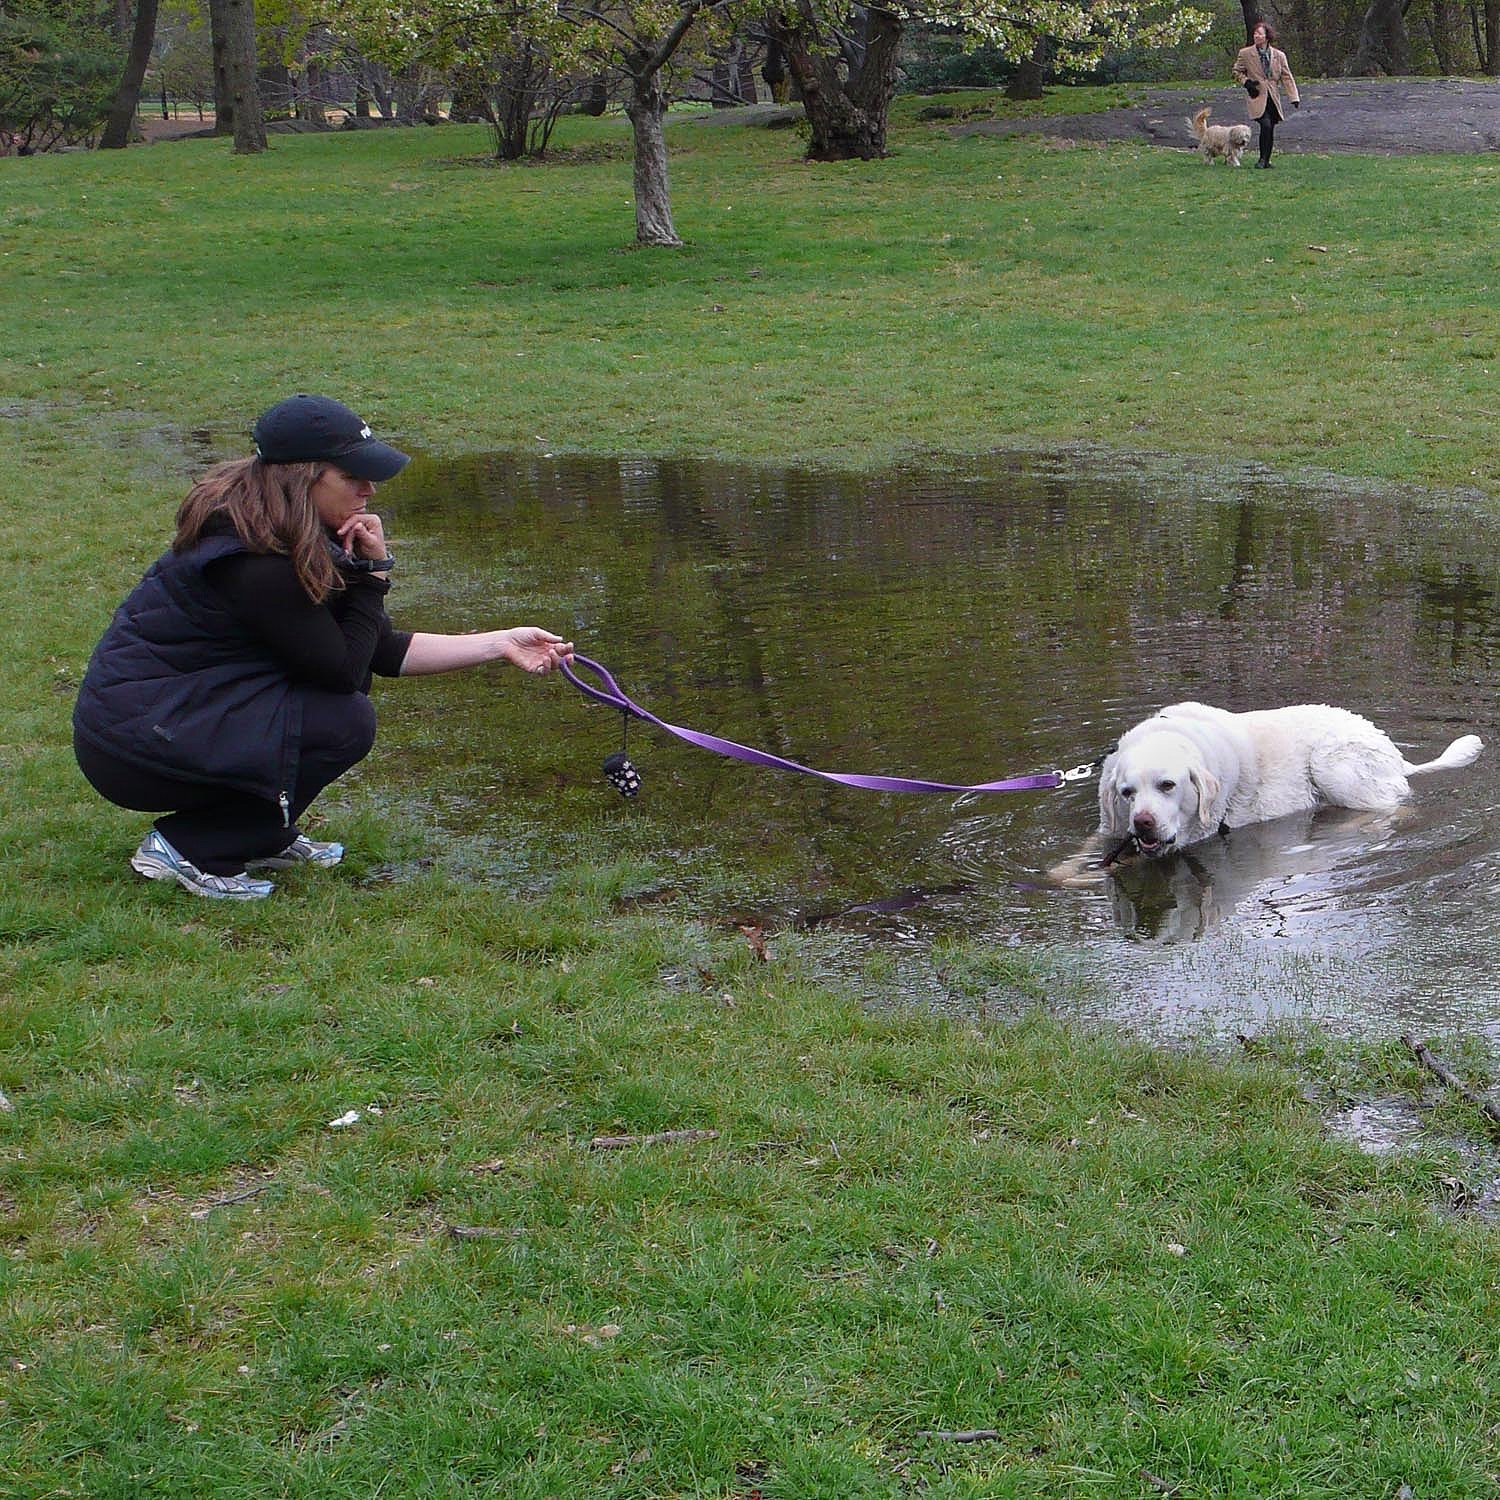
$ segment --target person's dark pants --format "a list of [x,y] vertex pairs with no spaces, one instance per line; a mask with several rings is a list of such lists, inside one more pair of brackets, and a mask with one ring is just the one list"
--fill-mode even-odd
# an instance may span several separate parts
[[1269,162],[1274,145],[1274,132],[1276,124],[1280,123],[1282,118],[1273,100],[1268,98],[1265,109],[1259,120],[1259,160],[1262,166]]
[[147,771],[95,748],[75,734],[75,754],[84,776],[101,796],[117,805],[134,811],[165,812],[153,825],[178,852],[205,873],[223,875],[242,873],[248,860],[275,857],[298,836],[297,820],[321,791],[365,757],[373,746],[376,726],[374,710],[367,696],[305,690],[298,770],[295,786],[289,789],[289,825],[278,802],[225,787]]

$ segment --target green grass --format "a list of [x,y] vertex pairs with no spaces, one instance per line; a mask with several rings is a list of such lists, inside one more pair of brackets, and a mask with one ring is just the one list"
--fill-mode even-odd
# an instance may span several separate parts
[[[1289,158],[1274,183],[1168,152],[956,139],[901,114],[889,162],[808,167],[792,135],[672,125],[679,253],[631,250],[629,163],[606,149],[618,127],[567,122],[559,163],[506,169],[477,164],[484,136],[463,129],[279,138],[265,158],[237,160],[217,141],[0,163],[0,412],[10,584],[0,601],[9,658],[0,691],[0,762],[7,784],[0,983],[0,1493],[23,1495],[968,1496],[1483,1496],[1498,1489],[1494,1229],[1439,1210],[1456,1162],[1440,1152],[1372,1160],[1324,1136],[1320,1104],[1365,1088],[1421,1090],[1413,1065],[1394,1051],[1278,1041],[1231,1060],[1172,1054],[1047,1020],[1046,954],[947,951],[943,966],[982,1022],[869,1006],[827,985],[814,938],[772,934],[770,963],[756,964],[738,935],[631,908],[656,872],[587,845],[538,892],[429,874],[395,884],[374,877],[442,833],[377,816],[379,779],[335,802],[347,867],[291,875],[271,904],[229,911],[122,875],[139,819],[100,805],[72,769],[66,724],[79,671],[110,610],[161,545],[187,476],[211,453],[240,452],[253,413],[291,388],[334,389],[418,447],[451,452],[534,445],[877,465],[915,451],[1068,440],[1156,447],[1497,493],[1492,161]],[[682,1143],[596,1152],[596,1134],[717,1131]],[[998,1435],[968,1446],[920,1435],[971,1427]]]
[[[1241,456],[1249,447],[1268,462],[1496,492],[1495,363],[1500,356],[1500,274],[1490,212],[1500,170],[1490,158],[1287,157],[1278,175],[1205,169],[1193,154],[1140,147],[1052,149],[1035,142],[953,137],[939,124],[898,129],[888,162],[807,165],[794,131],[739,131],[684,122],[670,126],[675,214],[687,248],[665,253],[633,250],[628,159],[490,168],[478,128],[278,138],[264,157],[232,158],[220,141],[182,142],[124,153],[6,162],[2,387],[14,397],[230,430],[269,395],[319,377],[419,443],[449,450],[530,445],[882,463],[901,453],[1077,439]],[[563,148],[620,140],[617,124],[566,121]]]
[[[150,1494],[374,1494],[393,1465],[398,1494],[667,1495],[778,1494],[1136,1495],[1143,1468],[1192,1495],[1485,1494],[1494,1362],[1492,1230],[1436,1219],[1424,1202],[1440,1164],[1425,1157],[1387,1166],[1326,1143],[1285,1071],[1256,1061],[1224,1066],[1065,1031],[1038,1016],[1005,1028],[869,1013],[813,984],[791,939],[760,966],[737,941],[615,913],[625,872],[560,887],[536,908],[439,882],[375,894],[308,879],[286,910],[202,911],[151,887],[77,920],[63,898],[40,902],[11,944],[5,1056],[18,1111],[7,1118],[7,1346],[16,1356],[4,1407],[8,1470],[23,1493]],[[678,1128],[719,1132],[685,1144],[591,1152],[593,1135]],[[993,1427],[997,1440],[963,1449],[919,1433]],[[379,1106],[343,1132],[327,1120]],[[449,1225],[492,1233],[456,1241]]]

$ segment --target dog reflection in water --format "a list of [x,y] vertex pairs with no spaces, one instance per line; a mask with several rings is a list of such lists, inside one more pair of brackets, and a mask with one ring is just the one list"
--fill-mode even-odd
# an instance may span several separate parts
[[1414,817],[1412,809],[1404,807],[1376,812],[1321,808],[1228,831],[1161,859],[1126,855],[1108,867],[1094,866],[1090,879],[1074,877],[1067,885],[1103,884],[1116,923],[1126,938],[1161,944],[1187,943],[1201,938],[1235,915],[1281,932],[1300,915],[1337,899],[1340,888],[1347,888],[1347,872],[1379,852],[1382,840]]

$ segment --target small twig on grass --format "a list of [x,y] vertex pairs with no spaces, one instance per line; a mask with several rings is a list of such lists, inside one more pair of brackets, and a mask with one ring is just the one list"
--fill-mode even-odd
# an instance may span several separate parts
[[1401,1039],[1420,1063],[1434,1073],[1443,1084],[1459,1093],[1482,1113],[1490,1122],[1493,1127],[1500,1128],[1500,1107],[1469,1088],[1429,1050],[1425,1043],[1408,1034],[1403,1034]]
[[921,1430],[915,1432],[914,1437],[959,1443],[969,1443],[1000,1440],[1002,1435],[997,1429],[972,1429],[957,1431]]
[[645,1146],[670,1143],[717,1139],[719,1132],[715,1130],[684,1129],[659,1132],[650,1134],[602,1136],[591,1138],[588,1148],[594,1150],[623,1148],[634,1146]]
[[201,1207],[190,1212],[190,1218],[203,1219],[216,1209],[246,1201],[264,1192],[269,1184],[261,1183],[211,1201]]
[[449,1237],[457,1242],[490,1239],[516,1239],[524,1232],[514,1228],[466,1225],[449,1223],[444,1226]]

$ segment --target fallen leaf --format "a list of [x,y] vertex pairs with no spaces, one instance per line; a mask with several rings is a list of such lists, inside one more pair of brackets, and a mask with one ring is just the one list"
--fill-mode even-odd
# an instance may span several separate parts
[[765,961],[769,958],[762,927],[757,926],[737,924],[740,931],[746,938],[749,948],[758,960]]

